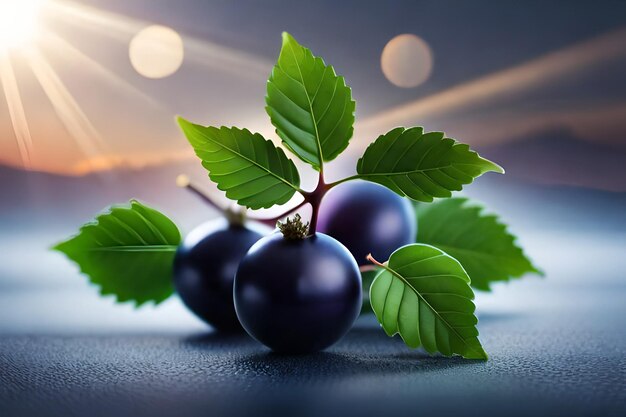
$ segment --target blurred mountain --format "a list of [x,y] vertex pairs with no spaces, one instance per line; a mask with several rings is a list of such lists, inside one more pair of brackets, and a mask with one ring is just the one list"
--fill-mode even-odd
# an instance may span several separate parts
[[622,192],[626,191],[626,146],[611,145],[594,141],[580,139],[566,129],[553,129],[518,138],[514,141],[504,141],[488,146],[478,147],[481,154],[505,167],[508,175],[535,183],[555,185],[564,184]]
[[77,177],[30,171],[25,171],[11,167],[0,165],[0,226],[3,230],[43,228],[64,229],[68,227],[75,228],[112,204],[122,204],[133,198],[140,200],[167,213],[185,230],[215,215],[215,211],[187,191],[179,189],[174,183],[178,174],[185,173],[189,175],[211,192],[211,185],[199,164],[187,163],[174,163],[160,166],[155,166],[138,169],[123,168],[112,171],[102,172]]
[[520,230],[524,229],[594,231],[626,233],[626,192],[615,192],[575,186],[537,184],[529,181],[513,177],[508,175],[486,174],[465,189],[464,194],[481,201],[491,210],[501,215],[504,221]]
[[[209,192],[215,192],[199,164],[187,163],[172,163],[161,166],[138,169],[124,169],[79,177],[72,177],[36,172],[28,172],[0,165],[0,226],[2,230],[17,232],[24,229],[32,230],[38,228],[72,230],[112,203],[123,203],[132,198],[137,198],[167,213],[186,231],[190,228],[215,215],[214,211],[189,193],[174,186],[176,175],[181,172],[188,173]],[[491,156],[508,168],[508,175],[487,174],[465,189],[464,193],[482,201],[491,209],[502,215],[506,221],[520,228],[570,228],[626,232],[626,193],[593,189],[582,187],[539,184],[510,174],[520,170],[524,157],[513,158],[515,151],[508,151],[509,159]],[[527,171],[539,170],[541,166],[529,159]],[[519,143],[513,146],[522,150],[525,144]],[[537,147],[542,141],[528,144]],[[502,157],[508,154],[500,150]]]

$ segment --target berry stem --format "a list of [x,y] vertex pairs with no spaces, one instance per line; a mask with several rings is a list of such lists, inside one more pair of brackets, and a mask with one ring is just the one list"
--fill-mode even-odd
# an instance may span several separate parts
[[306,199],[294,207],[284,212],[277,216],[270,218],[261,218],[249,217],[249,219],[258,222],[265,224],[271,227],[276,227],[276,222],[284,218],[308,203]]
[[[186,189],[194,194],[217,211],[226,218],[229,222],[239,224],[245,221],[245,217],[241,218],[242,213],[236,212],[234,210],[222,207],[217,203],[207,194],[194,185],[187,175],[182,174],[177,177],[176,182],[179,187]],[[301,191],[301,194],[306,198],[296,206],[275,217],[269,218],[256,218],[252,217],[248,219],[270,226],[273,228],[276,226],[276,222],[280,220],[310,202],[305,196],[306,192]]]
[[181,174],[177,178],[176,182],[179,187],[184,188],[190,191],[201,199],[219,212],[228,222],[232,226],[242,226],[246,220],[245,208],[238,208],[235,206],[229,208],[225,208],[219,205],[204,192],[202,191],[192,183],[189,177]]
[[303,202],[294,208],[270,220],[273,221],[284,217],[307,203],[311,205],[312,211],[309,227],[309,235],[314,235],[316,231],[318,219],[319,208],[323,198],[328,191],[334,187],[344,182],[358,179],[359,175],[356,175],[342,179],[332,183],[326,183],[324,179],[324,172],[322,167],[320,167],[317,186],[314,191],[309,192],[303,191],[299,191],[304,198]]
[[181,174],[177,177],[176,181],[177,185],[181,188],[185,188],[193,193],[205,202],[218,211],[222,214],[225,214],[225,209],[219,205],[214,201],[206,194],[198,188],[193,184],[191,182],[190,178],[186,175]]

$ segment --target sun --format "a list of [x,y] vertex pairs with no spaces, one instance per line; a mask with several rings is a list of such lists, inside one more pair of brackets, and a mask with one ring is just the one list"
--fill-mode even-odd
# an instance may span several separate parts
[[46,0],[0,0],[0,51],[23,46],[34,38],[38,30],[39,14]]

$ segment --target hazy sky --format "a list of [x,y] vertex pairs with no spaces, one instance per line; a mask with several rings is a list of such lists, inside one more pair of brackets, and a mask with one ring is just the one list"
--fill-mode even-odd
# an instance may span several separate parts
[[[344,161],[351,165],[365,146],[379,134],[396,125],[423,125],[430,130],[443,130],[482,149],[555,131],[563,132],[596,148],[626,149],[626,18],[626,2],[412,1],[320,1],[94,0],[78,2],[58,1],[41,18],[43,29],[34,49],[26,48],[9,51],[32,142],[32,165],[34,169],[73,174],[120,164],[138,165],[193,157],[190,149],[172,121],[177,113],[203,124],[238,125],[274,137],[264,109],[265,82],[280,48],[280,34],[284,29],[334,66],[352,87],[357,103],[357,131]],[[128,43],[138,31],[153,23],[169,26],[181,34],[185,45],[185,59],[179,71],[164,79],[148,79],[135,72],[128,57]],[[381,71],[380,53],[391,38],[404,32],[420,36],[432,49],[433,70],[426,82],[415,88],[399,88],[388,81]],[[0,162],[20,167],[22,163],[8,109],[0,93]],[[536,175],[554,176],[554,170],[540,172]],[[561,152],[568,154],[567,142]]]

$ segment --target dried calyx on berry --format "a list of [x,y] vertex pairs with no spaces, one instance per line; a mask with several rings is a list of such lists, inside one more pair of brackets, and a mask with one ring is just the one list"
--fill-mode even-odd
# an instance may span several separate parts
[[245,225],[247,217],[246,216],[246,210],[235,206],[224,209],[223,214],[231,226],[241,226]]
[[277,223],[277,227],[283,235],[284,238],[288,240],[302,240],[306,238],[308,234],[309,228],[309,221],[305,224],[302,220],[300,214],[296,214],[292,219],[288,218],[286,220],[284,223],[279,221]]

